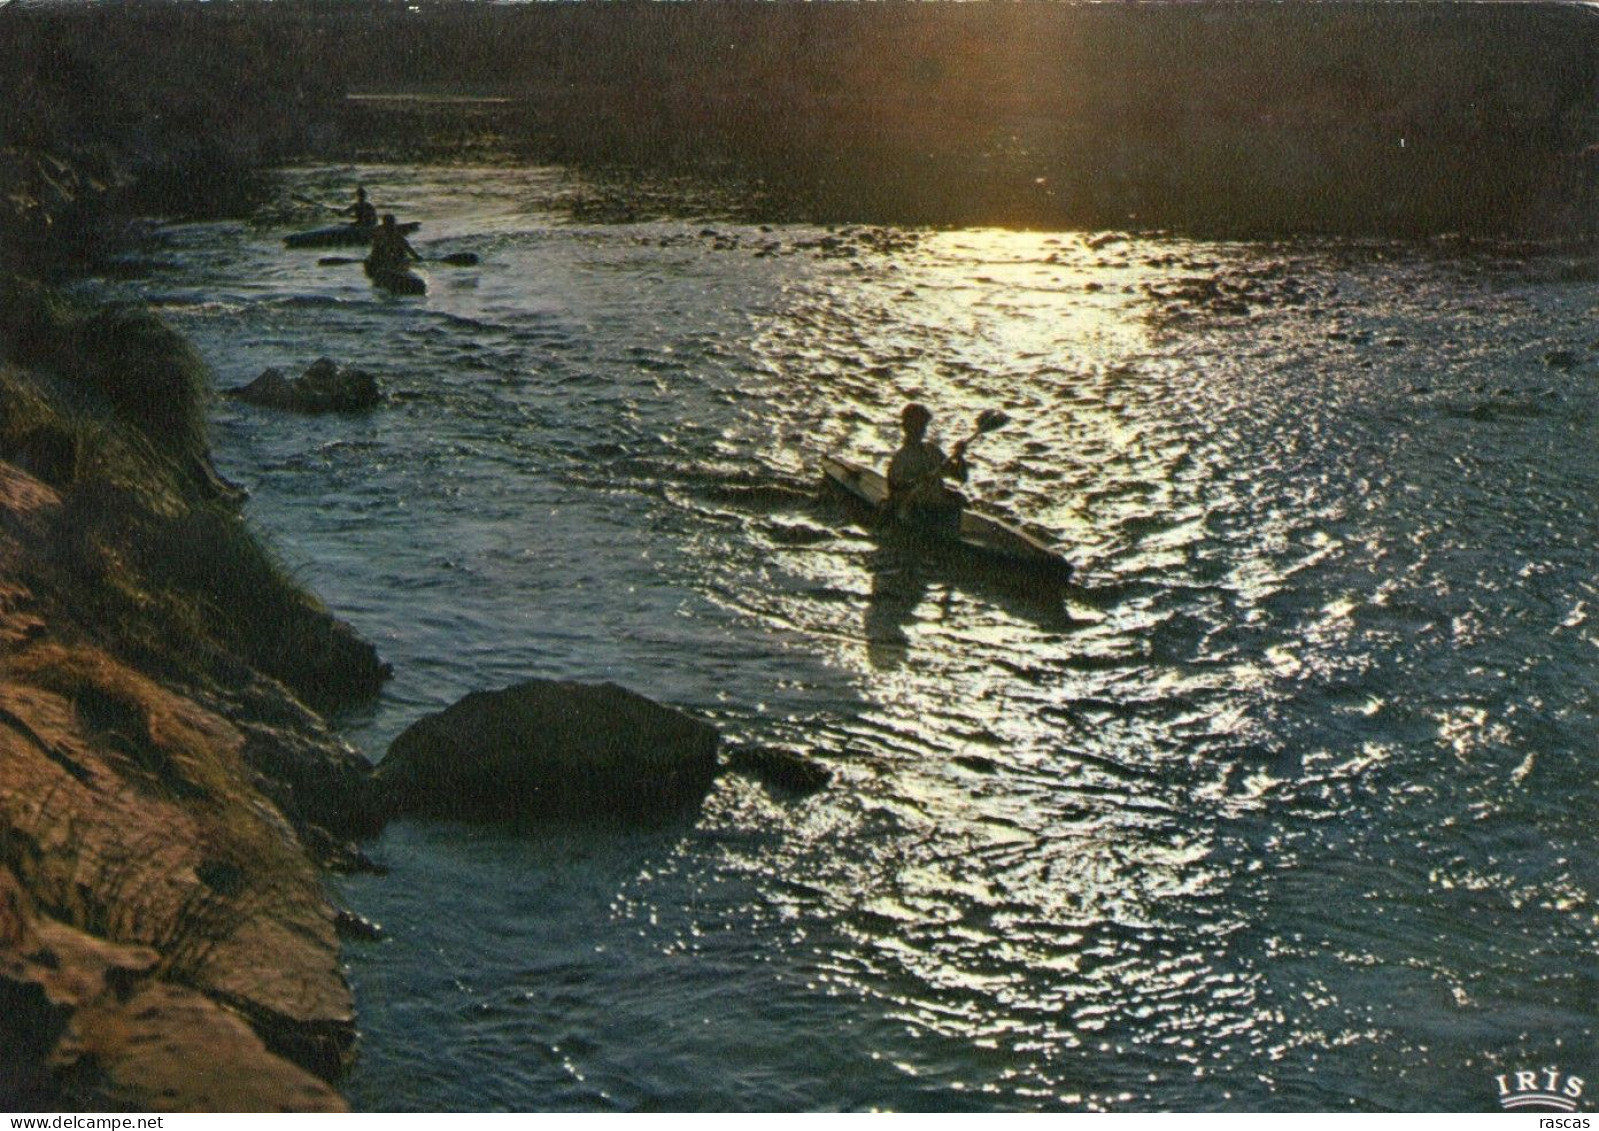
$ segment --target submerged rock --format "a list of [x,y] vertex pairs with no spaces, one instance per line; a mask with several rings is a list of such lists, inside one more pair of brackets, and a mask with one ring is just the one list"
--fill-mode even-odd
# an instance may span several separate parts
[[832,775],[827,767],[809,757],[779,748],[762,746],[742,746],[731,750],[728,755],[729,768],[748,774],[771,788],[787,793],[803,795],[819,791],[830,783]]
[[382,941],[387,937],[382,925],[354,912],[341,908],[336,913],[335,926],[340,938],[346,940],[372,943]]
[[374,376],[362,370],[340,366],[330,359],[322,358],[313,363],[299,378],[289,378],[278,368],[269,368],[249,384],[231,390],[229,395],[255,405],[311,414],[330,412],[356,412],[370,410],[384,399]]
[[1546,367],[1562,372],[1569,372],[1579,366],[1582,362],[1582,358],[1576,351],[1569,349],[1558,349],[1544,353],[1543,362]]
[[421,719],[396,738],[376,774],[386,812],[481,820],[533,817],[595,817],[603,820],[642,821],[682,811],[701,801],[716,773],[719,735],[711,725],[613,684],[533,680],[498,691],[473,693],[442,712]]
[[997,773],[1000,765],[993,759],[978,755],[960,755],[952,759],[954,764],[974,773],[989,775]]

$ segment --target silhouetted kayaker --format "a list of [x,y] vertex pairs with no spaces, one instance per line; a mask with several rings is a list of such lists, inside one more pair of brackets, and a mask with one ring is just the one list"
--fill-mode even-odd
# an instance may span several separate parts
[[370,253],[366,261],[366,269],[369,276],[385,274],[398,274],[407,271],[411,262],[420,261],[422,257],[413,249],[398,228],[393,214],[385,214],[373,237]]
[[964,495],[943,483],[947,477],[964,483],[968,471],[964,456],[967,440],[960,441],[948,457],[936,443],[925,439],[933,415],[923,404],[912,402],[902,412],[903,441],[890,463],[887,475],[889,491],[887,502],[897,518],[917,526],[958,531],[961,511],[966,502]]
[[357,185],[355,203],[345,210],[353,217],[354,224],[360,227],[376,227],[378,223],[378,214],[376,208],[368,201],[366,191],[363,186]]

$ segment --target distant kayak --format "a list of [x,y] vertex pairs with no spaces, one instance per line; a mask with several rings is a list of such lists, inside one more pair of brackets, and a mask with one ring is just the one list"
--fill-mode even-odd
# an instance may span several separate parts
[[[953,554],[972,564],[1004,569],[1056,584],[1066,584],[1071,578],[1073,565],[1041,541],[1003,521],[968,508],[962,511],[958,535],[890,526],[897,535],[924,542],[942,554]],[[854,462],[834,456],[824,456],[821,463],[826,482],[858,506],[876,513],[889,492],[885,476]]]
[[427,292],[427,283],[424,277],[414,271],[406,270],[375,270],[367,264],[365,272],[374,285],[395,294],[408,295],[421,295]]
[[[376,225],[362,225],[346,223],[289,235],[284,239],[285,246],[291,248],[321,248],[369,245],[377,229]],[[409,222],[396,225],[402,234],[412,234],[421,227],[420,222]]]

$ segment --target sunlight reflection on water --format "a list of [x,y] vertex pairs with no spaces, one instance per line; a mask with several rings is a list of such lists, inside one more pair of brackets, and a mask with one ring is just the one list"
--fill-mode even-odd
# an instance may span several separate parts
[[[630,836],[401,824],[375,846],[394,874],[342,884],[349,901],[390,926],[389,943],[350,951],[367,1040],[350,1092],[371,1108],[1478,1107],[1489,1066],[1550,1061],[1593,1034],[1592,873],[1577,866],[1595,786],[1580,764],[1594,720],[1591,552],[1596,384],[1537,364],[1548,343],[1582,331],[1587,294],[1528,278],[1526,265],[1377,247],[1212,245],[1165,238],[971,231],[899,233],[887,252],[859,234],[693,220],[581,226],[552,207],[573,182],[557,171],[371,169],[393,208],[423,220],[423,251],[478,250],[482,267],[433,270],[426,299],[382,300],[359,277],[284,254],[277,229],[174,228],[170,269],[140,286],[199,342],[225,386],[324,354],[377,369],[394,399],[369,419],[292,421],[228,403],[217,410],[220,461],[255,493],[250,510],[313,584],[397,664],[393,688],[350,732],[375,753],[405,724],[469,691],[537,674],[609,679],[710,714],[730,737],[803,750],[835,771],[830,789],[798,801],[727,776],[693,825]],[[947,440],[992,405],[1014,422],[975,444],[970,494],[1061,542],[1083,580],[1063,603],[882,547],[816,491],[816,457],[831,449],[879,464],[893,447],[900,404],[928,401]],[[284,194],[336,195],[354,170],[285,173]]]

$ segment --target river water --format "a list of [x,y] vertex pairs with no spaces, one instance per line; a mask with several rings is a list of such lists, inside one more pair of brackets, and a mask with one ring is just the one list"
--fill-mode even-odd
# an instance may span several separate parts
[[[196,342],[224,387],[325,355],[376,371],[391,400],[366,416],[299,418],[221,400],[212,427],[220,467],[253,493],[247,511],[296,571],[396,665],[383,700],[342,726],[374,758],[405,724],[470,692],[536,676],[610,680],[711,717],[731,739],[803,751],[833,771],[829,788],[800,799],[728,773],[692,820],[643,832],[399,822],[370,847],[392,874],[339,880],[340,897],[387,928],[384,942],[348,947],[364,1041],[347,1093],[371,1109],[1492,1109],[1500,1073],[1547,1067],[1599,1079],[1594,837],[1599,587],[1593,573],[1599,469],[1599,290],[1586,263],[1501,248],[1337,242],[1238,244],[1071,233],[767,229],[702,215],[580,222],[581,181],[554,169],[314,169],[281,173],[280,197],[342,198],[360,176],[382,207],[421,221],[423,253],[478,252],[479,267],[433,266],[425,298],[386,298],[352,268],[281,248],[290,220],[166,227],[151,260],[101,290],[144,296]],[[1083,582],[1061,602],[895,555],[817,493],[816,457],[829,449],[881,463],[908,398],[928,402],[947,441],[990,406],[1013,421],[975,444],[970,494],[1061,542]]]

